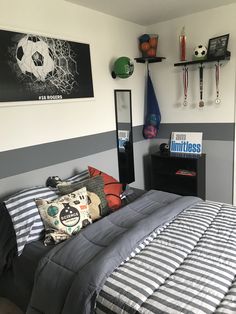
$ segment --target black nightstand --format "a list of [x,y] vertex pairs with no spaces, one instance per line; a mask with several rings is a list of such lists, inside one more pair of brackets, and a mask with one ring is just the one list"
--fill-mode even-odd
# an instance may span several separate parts
[[156,152],[156,153],[151,154],[151,188],[159,190],[173,193],[188,196],[186,195],[197,196],[205,200],[205,172],[206,154],[187,154],[165,153]]

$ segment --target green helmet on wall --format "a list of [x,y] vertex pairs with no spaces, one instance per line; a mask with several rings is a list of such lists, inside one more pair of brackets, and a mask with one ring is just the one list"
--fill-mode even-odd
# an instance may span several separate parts
[[119,58],[115,61],[112,73],[112,77],[115,78],[117,77],[122,78],[126,78],[130,77],[133,73],[134,69],[134,65],[131,59],[127,57],[124,56]]

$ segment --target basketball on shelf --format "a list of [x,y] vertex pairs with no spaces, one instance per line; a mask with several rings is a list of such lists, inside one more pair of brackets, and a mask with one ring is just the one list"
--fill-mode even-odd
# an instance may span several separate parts
[[139,37],[139,48],[142,54],[142,57],[154,57],[156,56],[158,40],[158,35],[154,34],[144,34]]
[[149,39],[149,43],[152,48],[156,48],[157,46],[157,37],[152,37]]
[[156,49],[152,48],[150,48],[147,52],[147,56],[151,57],[155,57],[156,55]]
[[150,44],[148,42],[144,42],[140,44],[140,48],[142,52],[143,51],[144,52],[149,50],[150,48]]
[[194,58],[198,60],[201,59],[206,59],[207,55],[207,48],[203,45],[197,45],[199,46],[195,47],[194,52]]

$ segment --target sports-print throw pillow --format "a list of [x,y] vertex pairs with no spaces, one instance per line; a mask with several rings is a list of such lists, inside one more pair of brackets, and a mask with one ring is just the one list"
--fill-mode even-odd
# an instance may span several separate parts
[[106,206],[106,211],[105,213],[104,208],[102,209],[101,205],[101,201],[100,197],[96,193],[88,191],[87,190],[88,196],[88,201],[89,211],[92,221],[95,221],[99,219],[109,213],[107,212],[108,208]]
[[67,194],[72,192],[83,187],[86,187],[88,195],[88,202],[90,214],[93,221],[99,219],[104,216],[106,216],[109,212],[109,210],[107,206],[107,202],[106,197],[104,193],[104,183],[102,177],[98,176],[97,177],[93,177],[83,181],[79,182],[73,182],[69,185],[66,181],[66,184],[63,182],[57,186],[61,194]]
[[120,196],[122,192],[122,184],[117,181],[116,179],[109,175],[97,169],[90,166],[88,166],[88,169],[91,177],[101,176],[103,178],[104,184],[104,191],[108,205],[109,208],[114,211],[115,210],[119,209],[121,206],[121,200]]
[[45,226],[46,232],[45,244],[48,244],[49,239],[56,243],[60,242],[60,239],[64,240],[70,236],[77,233],[84,227],[91,223],[92,221],[89,214],[87,191],[85,187],[79,190],[78,190],[54,200],[36,199],[35,201]]

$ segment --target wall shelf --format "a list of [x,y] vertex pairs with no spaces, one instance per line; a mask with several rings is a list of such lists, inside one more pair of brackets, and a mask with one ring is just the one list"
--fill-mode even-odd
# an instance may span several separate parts
[[230,60],[230,56],[231,54],[228,50],[226,56],[217,58],[214,58],[202,60],[185,61],[184,61],[177,63],[174,64],[174,66],[185,66],[195,64],[199,64],[213,62],[226,61]]
[[137,58],[133,58],[135,59],[137,63],[151,63],[162,62],[163,59],[167,59],[164,57],[139,57]]

